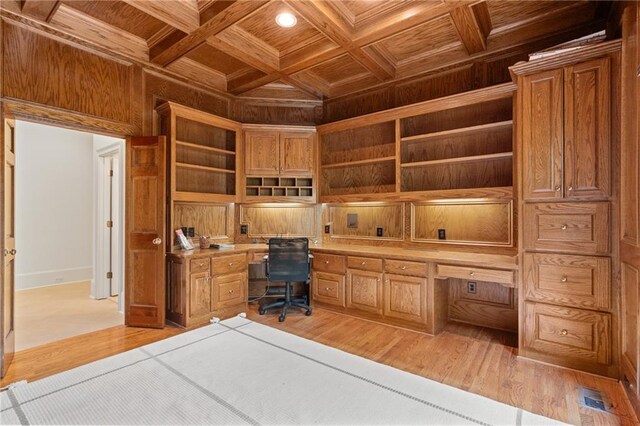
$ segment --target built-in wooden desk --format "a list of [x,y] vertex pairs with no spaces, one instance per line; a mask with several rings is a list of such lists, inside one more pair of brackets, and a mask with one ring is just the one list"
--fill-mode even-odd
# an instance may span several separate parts
[[[448,251],[338,244],[311,244],[310,250],[315,255],[312,263],[311,298],[314,305],[357,316],[435,334],[449,321],[449,279],[489,283],[510,288],[516,287],[515,273],[517,269],[516,256]],[[208,322],[214,316],[224,318],[241,312],[247,308],[248,280],[247,265],[263,262],[269,247],[265,244],[237,244],[234,249],[219,250],[211,249],[172,252],[168,254],[168,275],[169,279],[167,316],[168,320],[187,327]],[[497,316],[504,312],[511,322],[517,321],[515,306],[511,310],[495,306]],[[486,310],[476,315],[486,315]],[[497,328],[508,328],[499,324]]]

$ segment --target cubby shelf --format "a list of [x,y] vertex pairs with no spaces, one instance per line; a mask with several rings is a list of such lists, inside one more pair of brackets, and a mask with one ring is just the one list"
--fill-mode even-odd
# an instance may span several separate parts
[[270,197],[274,199],[277,197],[281,198],[306,199],[313,197],[313,178],[307,177],[254,177],[246,177],[246,185],[245,194],[248,199],[252,197]]

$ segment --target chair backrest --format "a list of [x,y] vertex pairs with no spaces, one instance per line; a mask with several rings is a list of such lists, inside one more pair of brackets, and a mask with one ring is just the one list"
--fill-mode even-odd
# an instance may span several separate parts
[[277,282],[307,282],[309,278],[309,273],[310,267],[309,263],[308,238],[291,238],[287,239],[281,238],[271,238],[268,243],[269,247],[268,266],[268,277],[270,281]]

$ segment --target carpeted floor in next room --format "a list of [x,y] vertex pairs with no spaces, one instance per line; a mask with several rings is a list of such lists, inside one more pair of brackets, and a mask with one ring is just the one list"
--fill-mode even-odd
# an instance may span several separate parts
[[90,298],[90,281],[78,282],[16,291],[15,298],[15,322],[16,352],[62,339],[87,333],[123,324],[123,316],[118,310],[117,298],[111,298],[99,300]]

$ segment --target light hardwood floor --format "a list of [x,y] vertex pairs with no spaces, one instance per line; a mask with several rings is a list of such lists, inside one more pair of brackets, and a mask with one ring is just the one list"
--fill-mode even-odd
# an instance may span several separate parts
[[15,312],[16,350],[19,351],[69,337],[83,334],[123,324],[123,315],[118,312],[117,301],[113,298],[98,300],[90,299],[90,281],[79,282],[17,291],[15,295]]
[[[292,312],[283,323],[279,323],[276,315],[259,316],[255,306],[251,306],[248,313],[249,319],[385,364],[543,415],[574,424],[593,425],[634,425],[638,423],[620,384],[613,380],[533,362],[516,357],[516,335],[479,327],[451,323],[436,337],[317,309],[310,318]],[[2,382],[3,385],[22,379],[31,381],[183,332],[173,326],[162,330],[131,328],[122,326],[73,338],[17,353],[8,375]],[[608,414],[579,406],[578,399],[580,386],[599,389],[613,404],[612,414]]]

